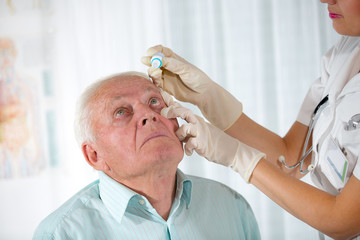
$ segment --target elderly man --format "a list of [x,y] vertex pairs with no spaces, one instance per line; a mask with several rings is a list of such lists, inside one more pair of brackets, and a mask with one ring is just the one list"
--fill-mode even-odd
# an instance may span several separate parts
[[158,88],[144,74],[133,72],[128,72],[106,78],[93,84],[84,92],[79,101],[76,122],[76,134],[86,160],[93,168],[99,171],[99,179],[83,189],[43,221],[35,232],[34,239],[233,239],[259,239],[260,237],[256,220],[250,207],[242,196],[218,182],[186,175],[177,168],[184,155],[182,144],[174,133],[179,127],[176,119],[167,119],[159,113],[166,105]]

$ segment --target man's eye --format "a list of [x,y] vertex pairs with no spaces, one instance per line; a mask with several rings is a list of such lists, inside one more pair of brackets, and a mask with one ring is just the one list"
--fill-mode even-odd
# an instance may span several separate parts
[[157,106],[161,104],[162,103],[158,100],[160,99],[155,98],[151,98],[150,100],[150,104],[154,106]]
[[124,109],[120,109],[116,111],[116,116],[122,116],[126,114],[126,110]]

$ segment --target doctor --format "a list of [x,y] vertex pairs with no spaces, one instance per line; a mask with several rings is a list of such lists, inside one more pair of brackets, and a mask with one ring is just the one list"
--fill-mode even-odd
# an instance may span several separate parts
[[[170,118],[180,117],[188,121],[177,132],[178,137],[186,143],[185,148],[188,155],[194,150],[209,160],[230,167],[241,175],[245,181],[251,183],[290,213],[325,234],[336,239],[360,239],[360,72],[360,0],[320,0],[328,4],[329,16],[332,20],[334,29],[343,36],[339,42],[325,54],[322,60],[322,74],[309,89],[296,120],[285,137],[281,137],[257,124],[242,112],[242,104],[229,93],[210,79],[206,74],[177,55],[168,48],[157,46],[150,48],[147,56],[141,60],[150,67],[150,58],[156,52],[164,53],[163,66],[159,69],[149,67],[148,71],[155,84],[179,100],[190,102],[198,106],[204,115],[212,124],[208,124],[202,119],[172,100],[170,96],[163,94],[169,107],[162,111],[163,115]],[[307,184],[300,180],[306,173],[310,173],[313,181],[319,188]]]

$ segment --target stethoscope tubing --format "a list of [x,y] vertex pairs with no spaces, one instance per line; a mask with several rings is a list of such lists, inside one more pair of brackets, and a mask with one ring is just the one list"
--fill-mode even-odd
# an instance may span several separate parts
[[312,146],[307,150],[306,151],[309,141],[310,137],[316,122],[319,117],[321,111],[326,107],[326,103],[328,102],[328,96],[327,94],[320,102],[316,107],[312,115],[312,116],[307,133],[304,144],[301,157],[298,161],[298,162],[291,166],[288,166],[285,161],[285,158],[281,155],[278,160],[288,169],[293,169],[299,166],[300,164],[300,170],[299,168],[300,173],[305,174],[309,172],[310,170],[314,169],[314,165],[310,164],[308,168],[304,170],[303,165],[304,161],[307,157],[312,151],[313,150],[313,146]]

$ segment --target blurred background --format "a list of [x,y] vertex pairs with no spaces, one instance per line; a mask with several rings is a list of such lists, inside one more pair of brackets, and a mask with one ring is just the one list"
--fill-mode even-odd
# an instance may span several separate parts
[[[146,67],[139,61],[149,47],[160,44],[171,48],[177,53],[206,72],[212,79],[224,87],[243,102],[245,113],[259,123],[283,136],[295,120],[300,106],[310,84],[319,76],[321,57],[339,38],[332,28],[325,5],[316,0],[229,0],[225,1],[217,0],[105,0],[0,0],[0,239],[30,239],[40,221],[83,187],[97,178],[97,174],[85,161],[75,141],[73,130],[74,109],[77,98],[86,86],[99,78],[115,73],[132,70],[146,72]],[[263,239],[318,239],[317,231],[288,214],[251,185],[245,184],[240,177],[229,169],[208,162],[195,154],[184,159],[179,167],[186,173],[213,179],[224,183],[242,194],[251,205],[257,218]],[[199,115],[199,110],[187,104]]]

